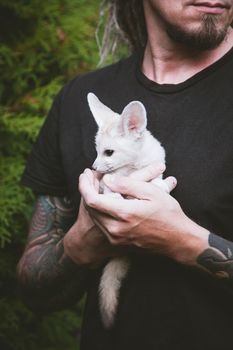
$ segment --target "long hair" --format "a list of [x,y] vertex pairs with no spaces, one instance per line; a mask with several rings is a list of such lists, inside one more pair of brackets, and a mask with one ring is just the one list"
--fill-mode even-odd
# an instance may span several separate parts
[[108,55],[110,54],[114,57],[118,50],[123,46],[128,48],[131,52],[140,50],[144,48],[147,40],[147,35],[142,0],[105,0],[101,3],[99,21],[96,33],[97,42],[99,49],[100,59],[99,66],[103,63]]

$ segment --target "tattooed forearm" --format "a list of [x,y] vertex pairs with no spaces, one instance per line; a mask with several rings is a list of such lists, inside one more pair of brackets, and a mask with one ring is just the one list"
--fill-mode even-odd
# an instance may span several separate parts
[[85,286],[87,277],[87,271],[76,266],[64,253],[63,242],[63,238],[65,234],[74,222],[77,216],[71,201],[67,198],[62,198],[47,196],[40,196],[36,203],[35,208],[30,227],[28,239],[25,251],[18,265],[18,271],[19,281],[27,304],[36,310],[43,312],[62,308],[78,300],[85,290]]
[[44,242],[55,241],[60,241],[61,239],[68,230],[75,220],[77,214],[75,212],[71,201],[67,198],[62,198],[47,196],[40,196],[36,203],[35,208],[30,227],[28,241],[28,245],[31,246],[41,244]]
[[209,237],[209,248],[204,251],[198,256],[197,261],[198,264],[206,269],[211,273],[216,276],[222,278],[226,278],[228,281],[233,283],[233,242],[224,239],[210,232]]

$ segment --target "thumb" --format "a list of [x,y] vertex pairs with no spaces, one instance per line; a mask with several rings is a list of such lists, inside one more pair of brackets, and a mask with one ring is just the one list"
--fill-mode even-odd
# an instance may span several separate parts
[[167,187],[167,188],[166,192],[169,193],[176,187],[177,183],[177,181],[175,177],[171,176],[168,177],[163,180]]

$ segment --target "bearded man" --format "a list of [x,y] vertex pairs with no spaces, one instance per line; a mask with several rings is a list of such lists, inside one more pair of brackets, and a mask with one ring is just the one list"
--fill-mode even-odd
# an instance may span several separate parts
[[[27,245],[18,267],[19,277],[28,305],[41,312],[59,309],[76,303],[86,291],[87,297],[82,332],[81,350],[141,349],[172,350],[217,350],[232,347],[233,281],[233,98],[232,90],[233,72],[233,32],[231,26],[233,15],[233,0],[131,0],[127,1],[113,0],[107,3],[110,13],[109,22],[115,22],[134,52],[130,57],[108,67],[77,77],[67,84],[57,96],[30,156],[22,181],[38,194]],[[89,169],[95,158],[94,139],[97,127],[88,107],[86,96],[92,90],[107,106],[120,113],[125,105],[133,100],[143,101],[148,113],[148,128],[165,148],[167,167],[165,173],[163,166],[150,166],[132,174],[130,178],[105,176],[104,181],[111,190],[125,195],[113,201],[98,192],[98,177]],[[103,326],[98,304],[98,288],[102,271],[109,258],[123,254],[131,255],[131,268],[121,288],[119,306],[114,326],[108,330]],[[172,193],[166,193],[149,181],[164,173],[164,181]],[[80,196],[77,190],[79,176]]]

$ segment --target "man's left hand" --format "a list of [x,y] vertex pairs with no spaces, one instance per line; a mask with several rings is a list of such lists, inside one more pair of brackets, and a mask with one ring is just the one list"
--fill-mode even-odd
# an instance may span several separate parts
[[[112,175],[105,175],[103,180],[108,187],[114,192],[120,193],[125,196],[130,196],[130,200],[122,197],[114,197],[98,193],[95,185],[96,177],[94,173],[87,168],[80,177],[80,181],[79,188],[88,209],[94,221],[106,235],[112,245],[131,245],[142,248],[182,261],[184,257],[190,256],[193,246],[207,244],[208,231],[202,228],[196,224],[185,215],[179,204],[171,195],[149,181],[160,175],[161,168],[150,166],[136,172],[133,176],[127,177]],[[169,177],[164,180],[168,186],[169,192],[173,190],[176,185],[176,178]]]

